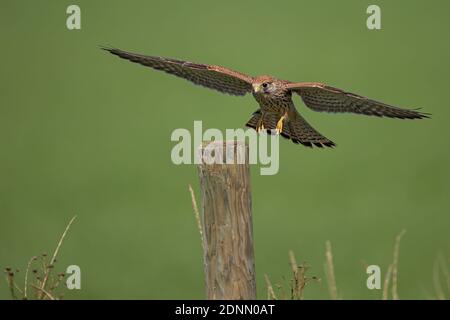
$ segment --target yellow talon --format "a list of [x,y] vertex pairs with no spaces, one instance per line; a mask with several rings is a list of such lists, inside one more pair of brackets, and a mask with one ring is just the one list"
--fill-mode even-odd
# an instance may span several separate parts
[[276,133],[278,134],[282,133],[283,127],[283,122],[286,117],[287,117],[287,113],[285,113],[280,119],[277,123],[276,129]]
[[283,126],[283,118],[281,118],[277,123],[276,129],[276,133],[279,134],[282,132]]

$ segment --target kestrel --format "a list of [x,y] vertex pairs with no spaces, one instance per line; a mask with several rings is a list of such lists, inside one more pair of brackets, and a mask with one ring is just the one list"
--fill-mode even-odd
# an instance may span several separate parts
[[186,79],[196,84],[225,93],[238,96],[243,96],[251,92],[260,106],[245,125],[258,131],[266,130],[270,133],[275,132],[296,143],[310,147],[314,146],[321,147],[335,147],[334,143],[315,130],[297,111],[292,99],[292,93],[298,94],[306,106],[315,111],[337,113],[355,113],[373,116],[406,119],[417,119],[428,118],[428,114],[414,110],[404,109],[373,100],[320,83],[314,82],[294,82],[278,79],[268,75],[253,77],[221,66],[201,64],[169,58],[137,54],[113,48],[101,48],[111,53],[127,60]]

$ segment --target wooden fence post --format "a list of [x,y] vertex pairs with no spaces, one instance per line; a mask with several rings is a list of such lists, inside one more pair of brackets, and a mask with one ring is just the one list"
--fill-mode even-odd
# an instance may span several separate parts
[[[241,141],[215,141],[213,142],[204,142],[198,151],[205,161],[199,165],[199,173],[202,197],[202,221],[203,235],[204,267],[207,299],[256,299],[256,288],[253,241],[249,156],[248,145]],[[233,164],[208,163],[220,153],[223,155],[223,161],[232,160]]]

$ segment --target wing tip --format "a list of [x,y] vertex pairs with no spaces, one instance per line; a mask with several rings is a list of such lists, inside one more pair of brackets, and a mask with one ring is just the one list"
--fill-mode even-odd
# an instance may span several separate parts
[[117,49],[112,46],[108,45],[98,45],[98,48],[105,51],[111,52],[117,50]]
[[99,49],[110,53],[117,56],[121,57],[121,54],[123,51],[119,49],[112,46],[106,45],[98,45]]
[[422,108],[418,108],[413,110],[416,114],[417,115],[417,119],[431,119],[432,114],[430,113],[418,111],[419,110],[423,109]]
[[412,119],[410,120],[419,119],[430,119],[432,115],[431,113],[424,112],[418,111],[423,109],[422,108],[417,108],[413,109],[400,109],[401,112],[396,112],[395,114],[391,115],[386,115],[382,114],[382,116],[383,116],[401,119]]
[[404,119],[408,120],[425,119],[431,119],[432,114],[430,113],[420,112],[413,110],[408,110],[410,111],[404,114],[396,114],[391,116],[387,115],[383,115],[384,117],[388,117],[400,119],[404,120]]

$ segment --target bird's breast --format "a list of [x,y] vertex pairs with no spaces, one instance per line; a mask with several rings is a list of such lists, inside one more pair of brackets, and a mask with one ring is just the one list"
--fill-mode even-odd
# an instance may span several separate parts
[[266,112],[283,112],[289,110],[290,107],[291,109],[292,102],[291,98],[287,96],[280,97],[278,96],[274,96],[259,94],[254,94],[255,99],[256,99],[259,104],[261,109]]

